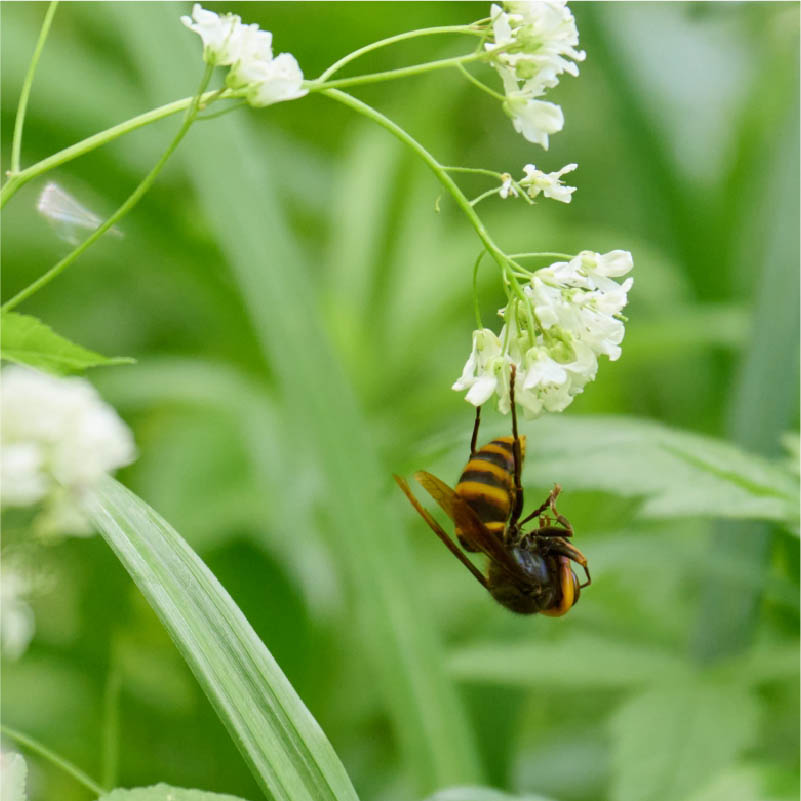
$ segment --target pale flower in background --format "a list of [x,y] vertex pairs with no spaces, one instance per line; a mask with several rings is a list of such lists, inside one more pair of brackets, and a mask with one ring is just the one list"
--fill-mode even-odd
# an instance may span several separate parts
[[565,72],[577,77],[579,70],[576,62],[584,60],[585,52],[577,50],[579,39],[574,19],[564,0],[546,0],[541,2],[505,2],[502,7],[496,4],[491,5],[492,41],[485,46],[491,58],[491,62],[502,79],[506,96],[504,110],[512,119],[515,130],[528,140],[548,148],[548,136],[561,130],[564,123],[561,108],[556,104],[537,101],[547,90],[557,85],[560,75]]
[[452,387],[456,391],[468,390],[466,400],[478,407],[496,393],[500,412],[509,411],[509,382],[512,364],[516,366],[515,397],[527,417],[564,410],[597,374],[599,356],[606,355],[612,362],[620,357],[625,327],[620,315],[634,279],[627,278],[621,285],[611,278],[624,275],[633,268],[631,253],[619,250],[603,254],[584,250],[568,262],[557,262],[532,274],[530,281],[523,286],[524,300],[514,294],[507,307],[499,312],[506,322],[498,337],[487,328],[474,332],[473,350],[461,376]]
[[5,801],[26,801],[27,797],[26,787],[27,775],[27,766],[22,755],[18,753],[4,750],[0,755],[0,800]]
[[92,531],[79,508],[80,493],[95,483],[104,475],[132,462],[136,455],[131,433],[113,409],[103,401],[88,381],[82,378],[56,377],[23,367],[13,366],[2,369],[0,376],[0,441],[2,457],[0,461],[1,499],[4,506],[29,506],[41,501],[44,508],[37,521],[37,527],[48,533],[85,534]]
[[250,104],[257,107],[269,105],[278,102],[295,99],[308,94],[308,90],[303,88],[303,74],[295,58],[290,53],[282,53],[270,62],[260,66],[258,71],[252,73],[256,79],[251,83],[248,89],[247,97]]
[[546,197],[565,203],[571,203],[572,194],[578,187],[565,185],[561,181],[561,176],[576,169],[579,165],[572,163],[553,173],[545,173],[539,170],[532,164],[525,164],[524,169],[525,177],[519,180],[520,185],[527,188],[527,193],[531,198],[535,198],[541,193]]
[[549,136],[562,130],[564,123],[564,119],[561,107],[551,102],[532,99],[520,93],[508,95],[503,105],[503,109],[512,120],[514,129],[523,135],[528,141],[539,144],[547,151],[549,147]]
[[513,183],[512,176],[508,173],[503,173],[501,177],[502,181],[501,186],[499,190],[499,194],[502,199],[505,199],[511,195],[513,197],[518,197],[518,192]]
[[240,43],[239,34],[241,27],[241,18],[237,15],[228,13],[221,16],[211,11],[202,8],[199,4],[195,3],[192,9],[192,17],[183,16],[179,19],[186,26],[201,37],[203,44],[203,58],[208,64],[223,65],[231,65],[239,58]]
[[232,66],[226,78],[226,85],[233,89],[245,89],[248,102],[254,106],[264,106],[279,102],[299,98],[309,93],[303,86],[303,74],[295,58],[287,52],[273,58],[272,35],[269,31],[260,30],[257,24],[244,25],[239,16],[230,14],[219,16],[195,3],[191,19],[185,16],[180,19],[185,25],[200,36],[204,45],[204,60],[211,64]]
[[[33,637],[35,629],[34,612],[27,600],[32,590],[32,581],[21,570],[8,563],[4,555],[0,572],[0,650],[5,659],[16,660],[24,653]],[[4,794],[0,798],[5,799]]]

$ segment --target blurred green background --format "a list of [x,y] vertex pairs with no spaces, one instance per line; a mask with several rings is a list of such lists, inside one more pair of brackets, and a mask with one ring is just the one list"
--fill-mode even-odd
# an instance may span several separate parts
[[[196,124],[145,200],[120,225],[125,238],[105,238],[19,311],[37,315],[66,337],[105,354],[134,356],[138,364],[95,371],[89,377],[133,428],[141,456],[120,478],[181,531],[231,593],[327,733],[363,799],[418,799],[447,784],[480,784],[567,801],[692,801],[790,799],[798,796],[798,539],[781,524],[725,518],[722,500],[693,498],[694,480],[649,460],[655,437],[633,417],[727,441],[798,470],[780,442],[798,429],[799,7],[797,3],[580,3],[573,8],[588,60],[548,96],[563,106],[567,124],[546,153],[517,136],[497,104],[453,71],[353,91],[407,128],[445,163],[519,172],[528,161],[547,171],[578,161],[572,204],[487,201],[479,211],[506,251],[631,249],[636,264],[623,352],[558,420],[527,421],[529,505],[560,481],[561,504],[593,569],[594,584],[564,619],[518,618],[490,601],[415,515],[390,478],[422,467],[454,482],[466,456],[473,411],[450,387],[468,355],[473,324],[470,276],[479,241],[425,167],[386,132],[319,96]],[[100,537],[39,544],[7,520],[4,547],[46,575],[34,599],[37,635],[21,659],[3,663],[3,718],[99,777],[125,787],[165,782],[259,799],[259,788],[162,628]],[[23,143],[23,167],[116,122],[192,92],[201,73],[199,42],[177,22],[188,3],[64,3],[59,9],[34,83]],[[99,215],[113,212],[155,161],[178,124],[172,118],[116,141],[24,187],[3,212],[4,298],[28,284],[68,250],[33,209],[44,182],[54,179]],[[488,12],[482,3],[215,3],[273,32],[275,52],[292,51],[309,79],[355,47],[416,27],[467,22]],[[37,2],[2,4],[2,119],[4,171],[18,93],[46,6]],[[430,37],[372,53],[344,73],[371,72],[466,51],[464,40]],[[44,761],[29,758],[31,800],[83,801],[88,791]],[[497,274],[486,261],[480,285],[485,320],[503,303]],[[671,507],[644,513],[643,485],[670,488]],[[489,412],[486,434],[505,432],[509,421]],[[473,196],[487,186],[464,182]]]

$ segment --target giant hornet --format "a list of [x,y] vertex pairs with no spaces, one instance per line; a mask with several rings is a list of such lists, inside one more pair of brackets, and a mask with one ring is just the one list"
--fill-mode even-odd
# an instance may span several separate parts
[[[477,406],[468,462],[455,488],[450,487],[433,475],[424,471],[415,472],[415,477],[454,523],[456,537],[466,551],[483,553],[489,560],[486,576],[480,571],[414,496],[405,480],[395,474],[395,480],[414,507],[454,556],[459,559],[496,601],[517,613],[562,616],[579,600],[580,590],[592,583],[584,554],[565,539],[574,535],[571,523],[556,510],[556,499],[562,488],[557,484],[543,503],[522,520],[523,496],[521,473],[525,450],[525,437],[518,436],[514,391],[515,368],[512,364],[510,390],[513,436],[497,438],[476,450],[481,408]],[[582,585],[571,566],[571,560],[582,566],[588,580]],[[524,532],[523,525],[539,517],[539,527]]]

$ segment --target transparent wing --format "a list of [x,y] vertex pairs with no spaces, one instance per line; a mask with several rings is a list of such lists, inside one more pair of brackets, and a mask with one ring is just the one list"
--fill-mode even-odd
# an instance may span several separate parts
[[420,504],[412,493],[406,481],[397,475],[392,475],[396,482],[416,510],[423,518],[429,526],[442,541],[451,552],[455,556],[463,563],[485,589],[488,587],[486,579],[484,576],[459,548],[442,528]]
[[[82,229],[92,231],[98,228],[102,222],[101,218],[79,203],[76,199],[57,184],[51,181],[46,184],[37,201],[37,210],[53,227],[59,237],[71,244],[77,244],[80,239],[78,231]],[[109,232],[117,236],[121,236],[119,229],[111,228]]]
[[527,580],[526,576],[495,535],[487,529],[467,502],[455,493],[453,489],[433,475],[425,471],[420,471],[415,474],[415,479],[424,487],[456,525],[462,536],[466,537],[475,548],[483,553],[501,567],[515,579]]

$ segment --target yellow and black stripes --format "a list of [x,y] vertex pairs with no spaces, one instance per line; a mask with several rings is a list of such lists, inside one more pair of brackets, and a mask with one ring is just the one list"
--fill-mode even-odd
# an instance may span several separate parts
[[[515,502],[514,477],[514,441],[512,437],[503,437],[494,440],[475,452],[466,466],[455,489],[455,493],[463,498],[473,510],[488,530],[502,538],[506,524]],[[457,529],[456,533],[466,550],[475,550],[464,537],[462,532]],[[521,458],[525,451],[525,438],[521,437]]]

